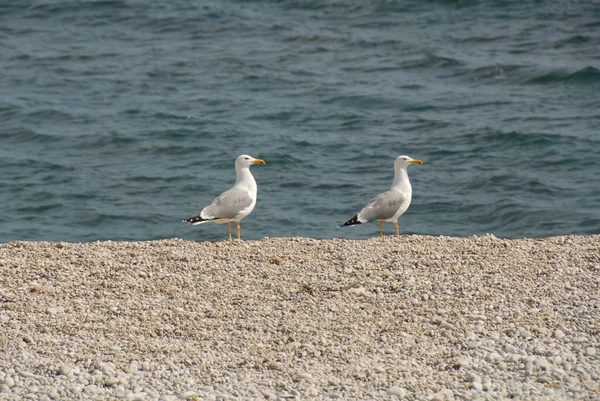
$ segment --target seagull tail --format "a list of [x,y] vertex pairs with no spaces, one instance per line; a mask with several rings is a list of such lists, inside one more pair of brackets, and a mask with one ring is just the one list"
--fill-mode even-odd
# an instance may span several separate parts
[[342,224],[338,225],[338,227],[350,226],[359,224],[363,223],[358,220],[358,214],[354,216],[346,222]]
[[191,224],[192,225],[197,225],[205,223],[210,220],[205,219],[198,215],[198,216],[191,217],[186,219],[182,220],[182,222]]

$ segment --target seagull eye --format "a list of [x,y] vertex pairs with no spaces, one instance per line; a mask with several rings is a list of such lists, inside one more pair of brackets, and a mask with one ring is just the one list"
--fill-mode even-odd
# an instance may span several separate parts
[[248,156],[247,158],[246,156],[245,160],[249,160]]

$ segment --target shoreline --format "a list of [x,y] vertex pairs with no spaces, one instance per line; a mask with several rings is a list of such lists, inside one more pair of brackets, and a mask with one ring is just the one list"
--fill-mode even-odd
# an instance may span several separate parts
[[503,240],[487,235],[467,238],[418,236],[351,239],[270,238],[237,242],[196,242],[176,239],[139,242],[94,242],[90,243],[10,242],[0,246],[0,399],[18,399],[33,393],[39,399],[265,399],[486,399],[493,398],[598,399],[600,374],[600,236],[565,236],[536,239]]
[[[353,241],[358,242],[363,241],[386,240],[392,239],[401,240],[419,239],[434,240],[438,239],[451,240],[488,239],[502,241],[529,241],[564,240],[572,238],[600,238],[600,234],[572,234],[556,235],[545,237],[522,237],[514,238],[498,237],[492,233],[476,234],[462,237],[445,235],[411,234],[402,234],[398,238],[392,233],[384,234],[383,238],[376,236],[360,238],[346,238],[342,236],[329,238],[318,238],[298,236],[292,237],[265,237],[258,239],[245,239],[237,240],[234,235],[232,243],[258,243],[268,241],[316,241],[320,242],[335,241]],[[51,244],[74,245],[105,244],[142,244],[146,243],[187,242],[196,244],[221,243],[229,243],[225,234],[222,238],[207,240],[199,240],[179,238],[178,237],[157,239],[141,240],[114,240],[106,239],[83,242],[58,241],[36,240],[12,240],[5,242],[0,242],[0,248],[10,244]]]

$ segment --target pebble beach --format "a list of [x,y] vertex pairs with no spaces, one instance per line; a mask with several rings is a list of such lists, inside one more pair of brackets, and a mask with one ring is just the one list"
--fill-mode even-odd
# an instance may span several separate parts
[[258,241],[198,242],[180,240],[85,243],[11,242],[0,245],[0,400],[391,400],[599,400],[600,392],[600,236],[568,236],[539,239],[504,240],[490,235],[465,238],[416,236],[375,238],[363,240],[292,238],[266,238]]

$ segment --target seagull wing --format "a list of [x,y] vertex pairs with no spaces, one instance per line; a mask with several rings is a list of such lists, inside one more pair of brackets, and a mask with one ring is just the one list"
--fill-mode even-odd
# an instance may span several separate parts
[[376,220],[385,220],[391,218],[402,206],[407,200],[406,196],[403,192],[395,190],[389,190],[378,195],[374,198],[358,213],[357,218],[361,223],[364,223]]
[[203,218],[208,220],[221,219],[231,219],[237,217],[240,213],[242,211],[252,205],[253,200],[248,191],[235,187],[223,193],[212,202],[213,203],[203,209],[200,215]]

